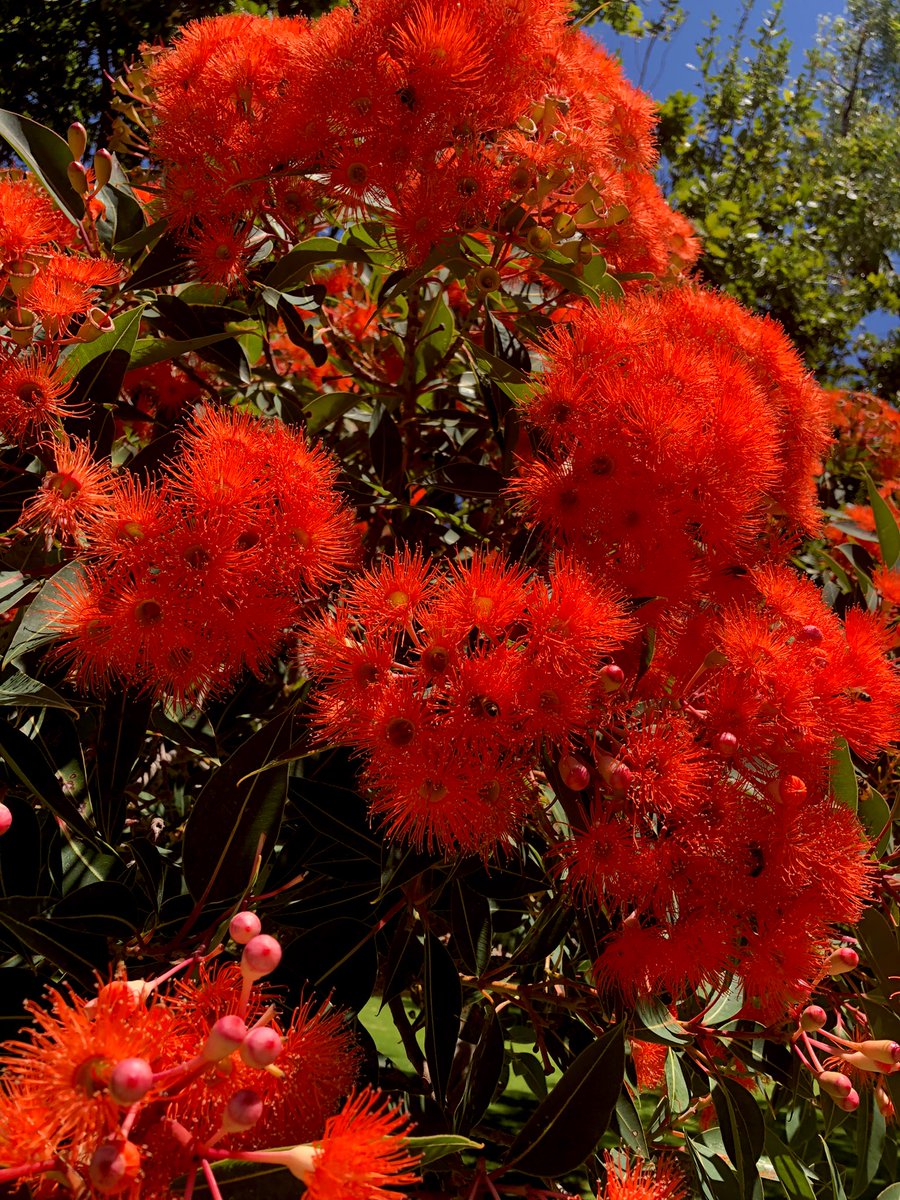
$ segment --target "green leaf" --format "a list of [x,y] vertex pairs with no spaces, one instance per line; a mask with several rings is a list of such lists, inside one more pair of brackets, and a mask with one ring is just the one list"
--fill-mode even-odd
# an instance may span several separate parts
[[686,1136],[685,1141],[696,1171],[700,1194],[703,1200],[738,1200],[741,1194],[738,1179],[723,1155],[699,1141]]
[[476,362],[486,376],[496,382],[504,382],[516,385],[528,384],[528,377],[510,363],[491,353],[463,334],[463,338]]
[[132,349],[128,369],[132,370],[152,365],[159,362],[178,358],[188,353],[227,339],[233,336],[227,332],[220,332],[197,338],[176,340],[176,339],[150,337],[138,340]]
[[816,1200],[816,1195],[801,1161],[797,1156],[777,1135],[772,1129],[767,1127],[765,1133],[765,1150],[771,1161],[787,1200]]
[[456,968],[447,950],[434,934],[428,931],[425,941],[424,991],[425,1027],[424,1048],[435,1098],[443,1106],[459,1033],[462,1004],[461,986]]
[[76,224],[85,216],[84,200],[72,187],[68,179],[67,169],[73,158],[66,141],[51,130],[27,117],[0,109],[0,135],[9,145],[20,159],[27,164],[48,190],[71,221]]
[[831,1200],[846,1200],[846,1195],[841,1176],[837,1168],[830,1150],[827,1139],[820,1135],[825,1159],[829,1169],[833,1196]]
[[594,1150],[606,1129],[620,1093],[625,1070],[624,1023],[609,1030],[580,1053],[517,1135],[508,1153],[505,1165],[542,1178],[555,1178],[578,1168]]
[[448,1155],[459,1153],[465,1150],[480,1150],[484,1148],[483,1144],[457,1134],[438,1134],[427,1136],[416,1136],[404,1138],[404,1143],[411,1151],[422,1155],[421,1163],[423,1167],[428,1165]]
[[893,1183],[878,1193],[876,1200],[900,1200],[900,1183]]
[[283,292],[307,276],[311,267],[339,261],[359,262],[364,263],[369,262],[369,256],[364,248],[358,244],[351,245],[323,236],[310,238],[290,251],[273,266],[263,282],[264,286]]
[[876,858],[881,858],[887,849],[891,839],[891,810],[881,793],[870,787],[860,802],[858,815],[871,840],[878,839],[873,851]]
[[856,813],[858,805],[859,789],[857,777],[846,738],[837,737],[832,754],[830,786],[835,799]]
[[897,984],[891,977],[900,977],[900,947],[897,927],[888,921],[878,909],[871,907],[865,911],[856,928],[857,935],[862,943],[869,966],[874,970],[885,997],[897,990]]
[[622,1137],[637,1154],[645,1159],[650,1158],[650,1152],[638,1107],[632,1096],[629,1084],[626,1082],[620,1093],[616,1105],[616,1114],[618,1127]]
[[183,847],[183,871],[188,890],[198,903],[213,903],[240,897],[250,885],[252,872],[261,839],[265,839],[265,849],[271,851],[280,822],[287,793],[288,765],[283,763],[266,770],[267,764],[277,759],[293,742],[294,713],[288,712],[272,720],[249,738],[213,773],[196,798],[185,828]]
[[667,1052],[665,1064],[665,1082],[670,1112],[674,1115],[684,1112],[690,1106],[690,1091],[675,1049],[671,1047]]
[[642,999],[635,1005],[635,1018],[640,1024],[640,1028],[636,1028],[635,1034],[641,1039],[672,1046],[683,1046],[692,1039],[672,1016],[668,1009],[660,1000]]
[[735,976],[731,978],[729,983],[710,1003],[703,1016],[703,1025],[711,1026],[724,1024],[736,1017],[743,1007],[745,1002],[743,984],[740,978]]
[[885,565],[889,568],[895,567],[900,559],[900,529],[886,501],[882,498],[868,472],[864,472],[870,506],[873,512],[879,544]]
[[16,672],[0,682],[0,706],[30,708],[56,708],[74,713],[78,710],[51,688],[37,680],[31,678],[20,671]]
[[453,938],[453,948],[465,967],[471,974],[476,975],[485,970],[490,959],[492,931],[490,909],[487,899],[480,894],[470,889],[458,879],[453,882],[451,901],[451,927]]
[[97,843],[97,836],[87,823],[70,797],[66,795],[51,763],[37,743],[15,728],[5,719],[0,718],[0,754],[15,777],[63,823],[87,841]]
[[84,568],[81,563],[73,562],[65,565],[45,582],[26,610],[9,646],[3,661],[4,667],[54,640],[60,633],[59,619],[61,611],[59,588],[75,584],[83,574]]
[[874,1099],[873,1090],[860,1088],[860,1105],[856,1112],[856,1139],[855,1158],[856,1166],[850,1194],[852,1200],[862,1196],[877,1173],[884,1147],[886,1128],[885,1119]]
[[106,840],[114,844],[121,836],[126,816],[128,799],[126,789],[137,759],[143,747],[148,722],[153,703],[149,696],[120,688],[111,689],[106,696],[97,735],[95,768],[90,781],[93,815],[97,825]]
[[482,1119],[492,1100],[502,1073],[504,1064],[504,1043],[500,1020],[492,1005],[485,1003],[480,1008],[483,1022],[466,1076],[464,1091],[454,1118],[454,1127],[468,1131]]
[[127,366],[137,338],[144,306],[137,306],[122,313],[113,321],[114,329],[91,342],[77,344],[63,361],[66,376],[73,379],[93,363],[93,371],[87,371],[79,381],[79,391],[90,400],[93,387],[108,365],[111,356],[117,353],[123,360],[122,375]]
[[756,1163],[762,1153],[765,1139],[765,1125],[762,1112],[755,1098],[740,1084],[729,1078],[722,1077],[717,1079],[712,1089],[712,1096],[726,1150],[736,1172],[742,1195],[752,1196],[754,1182],[758,1177]]

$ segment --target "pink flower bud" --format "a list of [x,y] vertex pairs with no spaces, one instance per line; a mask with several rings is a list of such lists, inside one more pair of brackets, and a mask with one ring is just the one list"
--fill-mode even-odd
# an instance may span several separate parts
[[871,1059],[894,1063],[900,1063],[900,1044],[894,1041],[883,1039],[875,1039],[857,1043],[858,1050]]
[[817,1031],[823,1028],[827,1019],[827,1015],[825,1011],[821,1006],[815,1005],[811,1005],[804,1009],[800,1017],[800,1029],[806,1032]]
[[70,185],[74,191],[83,196],[87,194],[89,185],[86,170],[80,162],[74,161],[68,164],[67,171],[67,175]]
[[13,823],[13,816],[11,810],[4,804],[0,803],[0,837],[9,831]]
[[100,149],[95,154],[93,160],[93,165],[95,177],[95,190],[98,191],[107,185],[111,177],[113,162],[112,157],[109,151],[105,149]]
[[848,1076],[840,1072],[832,1071],[822,1071],[816,1077],[821,1089],[836,1100],[849,1095],[853,1089],[852,1082]]
[[138,1149],[132,1142],[106,1142],[100,1145],[92,1156],[89,1167],[90,1181],[99,1193],[112,1195],[120,1193],[131,1187],[140,1171],[141,1157]]
[[153,1072],[149,1063],[143,1058],[128,1058],[117,1063],[110,1075],[108,1091],[114,1102],[124,1107],[130,1106],[142,1099],[153,1084]]
[[835,1100],[836,1106],[843,1111],[849,1113],[857,1110],[860,1103],[860,1098],[858,1092],[854,1089],[853,1089],[845,1096]]
[[236,914],[231,920],[229,927],[230,936],[238,944],[243,945],[261,933],[261,922],[258,916],[250,911],[243,911]]
[[240,1048],[240,1057],[249,1066],[259,1068],[265,1068],[275,1061],[282,1048],[282,1039],[275,1029],[270,1026],[260,1026],[250,1030]]
[[234,1013],[218,1019],[211,1028],[201,1053],[201,1057],[208,1062],[216,1062],[226,1057],[239,1048],[247,1034],[247,1027],[244,1021]]
[[833,951],[827,960],[826,967],[827,973],[834,977],[853,970],[859,965],[859,956],[851,947],[843,946]]
[[254,937],[245,945],[241,961],[241,970],[245,979],[254,980],[267,975],[277,968],[282,956],[282,950],[278,941],[270,935],[261,934]]
[[720,753],[725,757],[731,757],[737,752],[739,743],[737,737],[732,733],[726,731],[719,734],[716,740],[717,747]]
[[567,755],[560,759],[559,764],[560,776],[566,787],[573,791],[582,791],[590,785],[590,772],[586,765],[573,756]]
[[820,645],[824,639],[824,634],[820,627],[813,624],[803,625],[799,632],[799,635],[801,639],[813,645]]
[[624,671],[616,664],[612,663],[603,667],[599,673],[600,684],[607,693],[612,693],[620,689],[625,679]]
[[79,160],[83,157],[87,144],[87,131],[83,124],[79,122],[73,122],[69,127],[67,133],[67,140],[72,159]]
[[611,766],[609,774],[609,780],[611,787],[615,790],[624,792],[628,790],[633,778],[633,773],[624,763],[616,762]]
[[223,1129],[227,1132],[238,1132],[249,1129],[259,1121],[263,1112],[263,1101],[261,1096],[256,1092],[250,1089],[241,1089],[232,1096],[227,1106],[222,1122]]
[[886,1121],[892,1121],[895,1115],[895,1111],[893,1102],[888,1094],[880,1085],[876,1085],[875,1090],[875,1094],[876,1102],[881,1113]]

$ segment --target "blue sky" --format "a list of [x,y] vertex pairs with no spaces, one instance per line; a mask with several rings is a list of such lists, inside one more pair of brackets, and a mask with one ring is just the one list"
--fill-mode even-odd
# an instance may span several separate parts
[[[739,0],[681,0],[688,18],[667,44],[657,41],[647,61],[642,82],[640,78],[648,42],[615,35],[606,25],[595,25],[591,31],[606,48],[620,55],[626,76],[658,100],[662,100],[676,90],[696,90],[697,73],[691,66],[696,62],[696,45],[707,33],[710,16],[715,12],[720,18],[720,34],[723,46],[727,46],[741,16],[742,6]],[[784,0],[780,21],[791,41],[791,67],[796,72],[802,68],[805,51],[814,44],[821,15],[836,16],[846,12],[842,0]],[[862,328],[882,336],[898,325],[897,319],[889,314],[878,312],[870,315]],[[772,8],[769,0],[756,0],[746,27],[746,39],[752,37]],[[659,0],[646,0],[642,8],[651,20],[660,12]]]
[[[642,86],[656,98],[661,99],[677,89],[690,90],[695,76],[689,64],[696,61],[695,46],[706,33],[710,16],[715,12],[721,20],[720,31],[725,42],[738,23],[742,7],[738,0],[715,3],[711,0],[682,0],[688,18],[668,44],[657,44],[653,49]],[[785,0],[781,20],[792,43],[792,67],[800,69],[804,51],[814,43],[820,14],[836,15],[844,12],[844,5],[838,0]],[[608,49],[620,53],[626,74],[632,82],[638,83],[647,43],[624,37],[617,37],[607,26],[595,25],[592,31]],[[747,28],[749,34],[756,30],[771,7],[767,0],[756,0]],[[646,16],[652,19],[659,11],[660,5],[652,0],[643,5]]]

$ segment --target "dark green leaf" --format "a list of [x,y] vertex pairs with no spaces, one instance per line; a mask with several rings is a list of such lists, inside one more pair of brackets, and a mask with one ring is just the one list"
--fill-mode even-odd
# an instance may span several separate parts
[[95,882],[70,892],[54,906],[51,917],[53,924],[62,930],[68,929],[125,940],[131,937],[140,924],[140,912],[135,898],[130,889],[123,884],[115,881]]
[[28,165],[52,195],[60,207],[76,225],[85,215],[85,206],[82,198],[72,187],[68,179],[67,169],[73,158],[65,140],[49,129],[27,117],[0,109],[0,135],[10,146],[18,157]]
[[619,1095],[616,1105],[616,1116],[620,1134],[630,1147],[641,1157],[645,1159],[650,1158],[650,1152],[638,1107],[632,1096],[630,1088],[627,1081]]
[[188,258],[177,235],[170,231],[164,230],[132,275],[128,284],[130,291],[152,290],[184,282],[188,275]]
[[76,711],[72,705],[51,688],[18,671],[0,681],[0,706],[30,708],[57,708],[72,712]]
[[444,1103],[459,1032],[462,1003],[461,987],[456,968],[447,950],[433,933],[427,932],[425,942],[424,994],[425,1028],[424,1048],[435,1098],[440,1105]]
[[376,863],[381,862],[381,845],[372,835],[369,827],[366,804],[357,793],[313,778],[294,777],[290,780],[289,789],[292,802],[305,819],[320,833],[353,852]]
[[148,366],[159,362],[178,358],[185,354],[228,339],[233,335],[226,332],[219,332],[197,338],[185,339],[175,339],[156,337],[143,338],[137,341],[132,351],[128,369],[131,370]]
[[15,728],[5,719],[0,718],[0,754],[16,778],[62,822],[81,837],[90,842],[97,842],[97,836],[87,823],[70,797],[66,795],[51,763],[37,743]]
[[593,1152],[608,1124],[620,1092],[625,1069],[624,1024],[609,1030],[581,1052],[515,1138],[506,1158],[506,1166],[543,1178],[554,1178],[574,1170]]
[[298,282],[306,278],[311,268],[316,266],[339,261],[368,262],[369,257],[364,248],[358,244],[340,243],[330,237],[313,237],[302,243],[289,252],[274,265],[264,280],[265,286],[281,292],[287,291]]
[[639,1024],[635,1031],[637,1036],[642,1039],[672,1046],[682,1046],[691,1040],[683,1028],[672,1016],[668,1009],[661,1001],[648,999],[639,1001],[635,1007],[635,1017]]
[[135,763],[143,745],[148,721],[153,704],[149,696],[116,689],[108,693],[105,700],[97,737],[95,771],[90,782],[93,815],[104,838],[113,845],[122,834],[127,808],[126,786],[130,780]]
[[856,813],[858,805],[859,788],[858,781],[846,739],[837,737],[832,754],[831,776],[830,780],[831,789],[836,799]]
[[491,951],[491,919],[489,902],[482,895],[469,889],[460,879],[453,881],[451,900],[451,927],[453,938],[453,948],[467,970],[474,976],[484,971],[490,959]]
[[866,909],[857,927],[857,933],[862,943],[869,966],[873,969],[878,979],[885,997],[897,990],[897,984],[893,977],[900,977],[900,950],[897,927],[889,922],[878,909],[871,907]]
[[877,842],[873,849],[876,858],[881,858],[887,849],[891,838],[891,811],[883,796],[870,786],[858,806],[858,815],[870,839]]
[[59,593],[60,587],[73,586],[82,576],[84,569],[81,563],[73,562],[65,565],[45,582],[26,610],[3,660],[4,667],[54,640],[59,634],[59,617],[62,609]]
[[772,1163],[787,1200],[816,1200],[816,1195],[801,1161],[797,1156],[775,1133],[771,1128],[767,1127],[765,1133],[765,1150]]
[[670,1111],[673,1115],[677,1115],[685,1111],[690,1106],[690,1091],[679,1060],[677,1052],[674,1048],[670,1048],[667,1053],[665,1063],[665,1076],[666,1090]]
[[737,1177],[723,1156],[698,1140],[686,1136],[685,1141],[696,1171],[700,1196],[705,1200],[740,1200],[741,1193]]
[[889,507],[878,491],[876,485],[866,471],[865,476],[869,502],[873,512],[879,544],[885,565],[889,568],[895,567],[900,559],[900,529]]
[[[76,345],[63,360],[66,375],[71,379],[83,373],[77,384],[79,394],[88,400],[93,398],[97,381],[101,379],[112,354],[124,355],[123,375],[128,365],[130,356],[136,341],[143,312],[143,305],[123,311],[114,321],[114,329],[93,341]],[[104,401],[114,400],[118,393],[118,383],[113,391],[110,387],[102,388]],[[94,370],[90,372],[84,370],[91,366]]]
[[467,1073],[464,1091],[456,1113],[454,1122],[455,1128],[468,1131],[480,1122],[489,1106],[497,1088],[504,1065],[504,1041],[499,1018],[491,1005],[485,1003],[480,1007],[484,1018],[481,1030]]
[[732,977],[727,986],[712,1000],[703,1017],[703,1023],[708,1026],[729,1023],[741,1010],[745,1004],[743,984],[739,977]]
[[369,426],[369,448],[372,465],[378,479],[387,490],[396,495],[400,493],[404,473],[403,466],[404,445],[397,423],[390,412],[382,405],[376,404]]
[[856,1167],[850,1193],[851,1200],[863,1195],[877,1173],[883,1151],[886,1129],[885,1120],[878,1105],[874,1101],[874,1092],[869,1088],[860,1088],[860,1105],[856,1112],[856,1148],[855,1157]]
[[311,984],[322,997],[333,996],[335,1003],[358,1012],[371,997],[377,973],[377,958],[372,927],[364,922],[345,917],[319,923],[303,933],[286,947],[280,969],[271,977],[274,985],[290,978],[298,1000],[306,984]]
[[733,1080],[723,1077],[716,1080],[712,1090],[712,1096],[725,1148],[735,1168],[742,1195],[751,1196],[758,1175],[756,1164],[763,1150],[765,1135],[765,1124],[760,1107],[749,1091]]
[[260,844],[264,841],[264,857],[271,851],[280,823],[287,792],[288,765],[279,765],[266,770],[267,764],[279,758],[294,741],[294,714],[290,712],[274,719],[249,738],[213,773],[198,795],[186,824],[183,846],[183,862],[185,882],[193,898],[206,903],[235,899],[243,894],[251,882],[251,874]]
[[483,1149],[483,1144],[455,1134],[437,1134],[428,1136],[416,1136],[403,1138],[405,1145],[413,1152],[421,1155],[422,1167],[426,1166],[448,1155],[459,1153],[465,1150],[478,1150]]

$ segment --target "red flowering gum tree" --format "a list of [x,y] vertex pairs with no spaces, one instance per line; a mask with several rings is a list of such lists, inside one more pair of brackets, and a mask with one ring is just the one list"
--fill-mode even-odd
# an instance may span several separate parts
[[42,1198],[300,1195],[322,1200],[584,1196],[662,1200],[878,1195],[894,1175],[900,1042],[896,751],[900,688],[892,657],[900,608],[897,413],[873,396],[823,393],[777,325],[700,286],[690,275],[700,245],[654,183],[654,106],[554,0],[363,0],[312,22],[239,15],[192,23],[120,79],[119,156],[5,113],[0,130],[27,169],[0,178],[0,429],[3,451],[0,869],[0,1184]]

